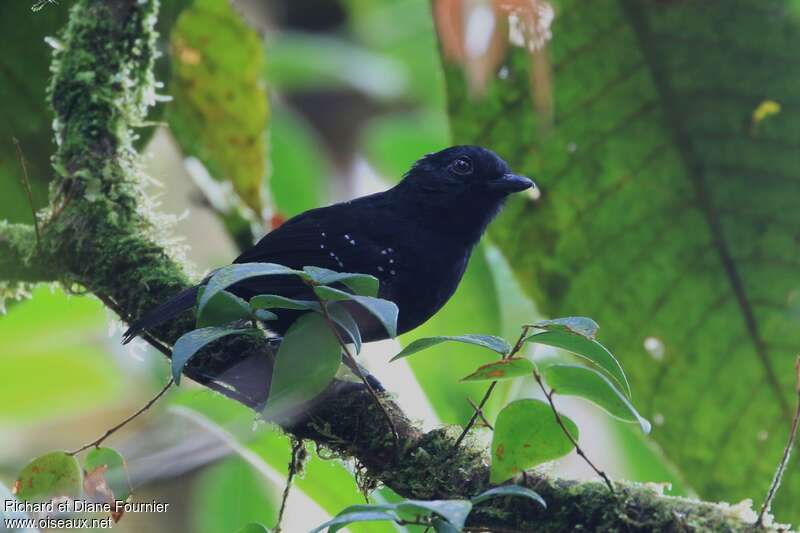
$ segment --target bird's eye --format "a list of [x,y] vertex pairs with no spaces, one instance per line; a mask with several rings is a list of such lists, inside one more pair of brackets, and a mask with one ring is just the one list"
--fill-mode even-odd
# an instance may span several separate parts
[[473,170],[473,166],[471,160],[467,157],[460,157],[454,161],[451,165],[452,170],[457,174],[464,175],[470,174]]

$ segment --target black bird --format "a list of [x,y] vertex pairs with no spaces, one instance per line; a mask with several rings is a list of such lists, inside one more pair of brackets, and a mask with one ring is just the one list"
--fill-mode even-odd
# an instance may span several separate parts
[[[326,207],[309,210],[292,218],[262,238],[255,246],[241,254],[233,263],[268,262],[299,269],[305,266],[316,266],[338,271],[370,274],[380,279],[379,297],[395,302],[399,309],[398,333],[404,333],[422,324],[437,312],[454,293],[462,277],[472,250],[502,206],[507,195],[533,187],[531,179],[513,174],[506,162],[490,150],[477,146],[456,146],[425,156],[415,163],[399,184],[389,190]],[[229,291],[247,300],[258,294],[276,294],[292,298],[313,299],[308,287],[293,276],[267,276],[242,281],[230,287]],[[193,307],[201,284],[178,294],[134,323],[125,334],[125,341]],[[364,341],[381,340],[388,334],[375,319],[364,313],[356,317]],[[278,311],[278,320],[268,322],[269,329],[283,335],[300,311]]]

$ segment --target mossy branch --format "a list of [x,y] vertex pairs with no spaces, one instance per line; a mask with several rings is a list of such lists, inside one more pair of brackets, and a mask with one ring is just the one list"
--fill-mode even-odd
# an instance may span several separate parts
[[[55,279],[86,286],[125,320],[137,317],[190,283],[180,264],[159,244],[146,213],[134,144],[134,128],[141,124],[154,95],[153,67],[157,0],[77,0],[54,60],[50,95],[56,116],[55,131],[58,149],[53,159],[57,175],[50,208],[42,216],[41,250],[36,251],[33,229],[25,226],[0,224],[0,276],[9,280],[41,281]],[[311,439],[363,464],[373,478],[381,481],[403,496],[422,499],[471,497],[489,487],[487,451],[462,445],[453,453],[456,436],[444,428],[426,433],[419,430],[391,400],[385,403],[399,437],[399,454],[385,415],[362,386],[336,381],[302,421],[288,421],[281,425],[298,438]],[[600,483],[567,482],[529,473],[522,482],[538,491],[548,501],[547,511],[506,497],[480,505],[470,519],[470,527],[526,531],[570,531],[580,528],[597,531],[743,531],[753,527],[725,506],[662,496],[650,488],[619,482],[617,494],[612,494]],[[266,398],[272,359],[268,344],[250,339],[230,340],[185,369],[186,376],[256,409]],[[152,333],[152,343],[169,345],[194,325],[191,315],[168,323]]]

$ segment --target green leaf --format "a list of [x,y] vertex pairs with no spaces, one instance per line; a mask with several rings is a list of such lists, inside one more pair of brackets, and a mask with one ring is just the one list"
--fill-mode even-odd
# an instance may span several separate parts
[[365,296],[377,296],[379,289],[379,280],[375,277],[371,275],[358,273],[346,273],[338,272],[323,268],[310,266],[307,266],[302,269],[316,282],[322,285],[331,285],[335,283],[342,283],[352,290],[354,293]]
[[252,310],[275,309],[307,310],[320,311],[319,305],[316,301],[298,300],[276,295],[259,295],[250,299],[250,307]]
[[392,358],[392,361],[403,358],[418,352],[446,342],[457,342],[475,345],[486,348],[502,355],[505,355],[510,352],[511,347],[506,340],[500,337],[488,335],[482,335],[467,334],[458,336],[440,336],[420,338],[414,341],[407,346],[399,353]]
[[[239,320],[249,319],[251,316],[250,307],[246,301],[233,294],[226,291],[220,291],[198,312],[196,326],[198,328],[217,326],[223,326]],[[204,291],[202,289],[198,296],[198,301]]]
[[198,305],[198,312],[201,313],[212,297],[221,291],[234,284],[247,279],[266,276],[279,275],[297,275],[304,279],[308,275],[301,271],[294,270],[284,266],[271,263],[244,263],[242,264],[235,264],[220,268],[214,273],[206,285],[202,295],[200,297]]
[[270,58],[266,66],[266,79],[280,87],[291,90],[312,90],[322,87],[326,90],[341,87],[359,90],[372,97],[383,98],[400,94],[405,85],[404,73],[398,64],[366,48],[354,45],[349,39],[333,38],[316,33],[281,32],[268,43]]
[[461,379],[461,381],[498,381],[516,378],[523,376],[531,376],[535,369],[535,364],[526,358],[514,358],[504,359],[487,364],[480,367],[473,373]]
[[238,533],[270,533],[270,530],[266,528],[266,527],[259,523],[251,523],[246,525],[239,529]]
[[325,149],[315,130],[302,115],[279,101],[272,100],[272,115],[270,119],[269,136],[270,160],[272,171],[270,182],[271,199],[278,213],[286,217],[291,217],[307,210],[323,205],[328,199],[326,186],[330,172]]
[[235,329],[220,327],[207,327],[190,331],[180,337],[176,342],[173,348],[171,360],[172,372],[174,381],[178,386],[183,369],[187,363],[196,353],[209,344],[228,335],[237,334],[258,334],[260,331],[251,328],[243,329]]
[[[540,400],[525,399],[512,402],[501,411],[496,419],[492,443],[492,460],[490,476],[491,483],[501,483],[527,469],[558,458],[570,452],[574,447],[557,422],[550,406]],[[579,435],[578,428],[572,420],[561,414],[561,418],[573,438],[577,441]]]
[[373,297],[357,295],[329,287],[315,287],[315,291],[320,290],[327,300],[340,302],[345,301],[351,301],[356,303],[367,311],[379,320],[391,338],[396,336],[398,309],[396,305],[391,301]]
[[194,156],[201,160],[216,180],[230,182],[241,199],[260,217],[264,206],[263,191],[267,173],[265,157],[267,150],[265,137],[268,118],[268,99],[261,77],[264,61],[262,40],[229,3],[212,0],[195,0],[192,6],[181,14],[171,35],[172,66],[171,81],[172,102],[167,111],[171,129],[186,154]]
[[350,294],[340,290],[325,286],[315,286],[314,289],[315,294],[321,299],[325,301],[332,302],[336,302],[350,300]]
[[323,317],[316,313],[308,313],[297,319],[286,332],[277,354],[272,377],[267,404],[264,413],[266,418],[273,418],[284,415],[291,409],[314,398],[328,386],[334,377],[341,361],[341,346]]
[[256,318],[261,321],[265,322],[275,320],[279,317],[276,314],[265,309],[256,309],[253,313]]
[[[785,428],[794,406],[792,367],[800,340],[800,329],[793,311],[800,288],[796,265],[800,264],[800,248],[794,240],[800,223],[796,144],[800,141],[800,107],[796,105],[800,64],[785,55],[800,43],[800,19],[795,1],[636,2],[558,0],[547,53],[552,72],[553,121],[532,109],[530,56],[524,48],[510,47],[504,62],[509,76],[490,78],[484,99],[470,99],[462,68],[445,66],[453,143],[492,146],[517,173],[535,176],[543,194],[535,209],[526,195],[515,195],[490,228],[490,237],[506,254],[522,286],[547,316],[560,316],[580,310],[603,324],[603,338],[619,355],[647,417],[660,424],[652,436],[698,494],[713,500],[740,500],[750,494],[765,494],[785,443]],[[773,507],[780,522],[800,521],[800,474],[785,479]],[[782,111],[757,123],[752,117],[767,99],[782,104]]]
[[84,462],[84,469],[89,476],[98,469],[103,468],[106,469],[102,474],[116,501],[123,501],[127,500],[132,491],[128,473],[126,461],[119,452],[111,448],[94,448],[87,455]]
[[537,343],[564,349],[590,361],[596,365],[616,381],[623,392],[630,398],[631,394],[630,387],[624,372],[619,362],[604,346],[595,340],[576,334],[560,330],[552,330],[532,335],[526,338],[526,342]]
[[19,475],[15,484],[15,494],[18,499],[26,501],[43,501],[58,497],[64,496],[75,499],[79,498],[82,492],[82,470],[76,458],[64,452],[51,452],[35,459],[25,466]]
[[18,501],[3,483],[0,483],[0,502],[4,502],[4,506],[0,506],[0,531],[9,531],[25,533],[38,533],[38,529],[26,528],[28,529],[7,529],[5,519],[28,519],[29,517],[23,510],[15,510],[19,507],[11,507]]
[[513,485],[504,485],[490,489],[480,494],[472,499],[472,503],[476,505],[482,502],[493,498],[510,496],[527,498],[536,502],[546,509],[547,506],[545,500],[536,492],[526,487],[511,484]]
[[13,405],[13,409],[0,410],[0,427],[16,427],[27,424],[43,425],[70,416],[81,417],[92,416],[99,409],[128,409],[128,400],[119,394],[130,376],[123,376],[119,366],[96,341],[107,332],[107,316],[101,302],[93,296],[66,295],[62,289],[55,289],[43,284],[32,290],[32,298],[9,307],[8,313],[0,318],[0,339],[14,350],[6,350],[0,358],[0,376],[25,376],[29,379],[5,379],[0,390],[0,405]]
[[431,514],[435,514],[440,516],[459,529],[463,527],[472,508],[472,503],[467,500],[405,500],[396,504],[397,513],[407,513],[427,516]]
[[432,523],[435,533],[459,533],[463,530],[454,526],[449,522],[441,518],[434,518]]
[[576,316],[578,317],[567,317],[541,321],[533,324],[534,327],[550,331],[563,331],[576,334],[594,340],[596,336],[599,326],[592,318]]
[[613,416],[625,421],[638,423],[644,433],[649,433],[651,429],[650,422],[641,417],[629,400],[605,375],[591,368],[571,365],[552,365],[544,369],[544,377],[550,387],[558,394],[579,396],[594,403]]
[[354,344],[357,353],[361,352],[362,340],[359,328],[357,322],[343,305],[336,303],[332,303],[327,306],[328,313],[332,321],[342,328],[349,337],[350,341]]
[[376,506],[360,505],[352,507],[357,510],[349,511],[346,509],[341,513],[332,519],[314,529],[309,533],[318,533],[327,530],[328,533],[334,533],[352,523],[370,521],[382,521],[386,520],[393,521],[399,519],[393,511],[381,509],[385,506]]
[[[265,465],[256,459],[254,464],[236,455],[232,455],[206,466],[195,474],[186,498],[188,506],[186,530],[196,533],[218,533],[226,531],[232,532],[253,523],[272,524],[276,522],[280,500],[274,488],[265,482],[262,471]],[[204,417],[212,430],[225,434],[235,425],[240,424],[246,427],[247,438],[243,436],[239,442],[251,442],[258,438],[244,419],[252,420],[252,414],[248,416],[242,415],[230,423],[217,425]],[[218,400],[226,401],[218,396]]]

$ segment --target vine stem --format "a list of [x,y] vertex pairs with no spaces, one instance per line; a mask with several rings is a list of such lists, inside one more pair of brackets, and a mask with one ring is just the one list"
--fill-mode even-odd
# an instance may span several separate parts
[[276,525],[274,529],[274,533],[281,533],[281,526],[293,480],[299,468],[299,454],[303,446],[303,441],[299,439],[293,444],[286,484],[283,492],[281,504],[278,515]]
[[[392,418],[379,396],[367,379],[348,347],[341,335],[329,313],[326,302],[322,299],[314,292],[315,297],[320,305],[321,310],[326,323],[334,335],[341,347],[350,366],[365,386],[372,397],[382,412],[392,433],[396,450],[399,450],[399,434]],[[313,285],[309,284],[311,287],[313,292]]]
[[[449,456],[452,456],[462,443],[479,418],[485,419],[483,414],[483,410],[497,385],[498,381],[496,380],[490,384],[476,408],[473,404],[474,411],[473,414],[454,444]],[[529,330],[534,326],[522,326],[522,331],[514,346],[507,355],[502,356],[501,360],[509,359],[518,353],[522,347]]]
[[95,447],[99,447],[105,440],[152,407],[174,384],[174,380],[170,378],[166,385],[152,398],[141,408],[118,424],[109,429],[100,437],[67,454],[73,456],[90,448]]
[[615,493],[615,489],[609,477],[591,461],[582,449],[579,444],[566,427],[560,414],[557,409],[553,400],[553,396],[555,393],[555,388],[548,391],[538,370],[534,370],[533,375],[535,380],[547,399],[553,413],[556,421],[565,435],[575,448],[576,452],[605,483],[613,495]]
[[761,507],[756,524],[764,525],[764,519],[780,486],[782,478],[789,461],[795,442],[800,422],[800,356],[798,356],[795,365],[797,376],[796,390],[797,396],[797,406],[792,420],[790,432],[788,440],[783,452],[782,458],[777,468],[775,473],[767,495]]
[[35,231],[37,250],[37,252],[41,253],[41,237],[38,219],[33,201],[32,191],[30,185],[26,161],[19,141],[16,137],[12,137],[13,143],[15,144],[16,152],[22,171],[22,182],[26,192],[27,198],[31,211]]

